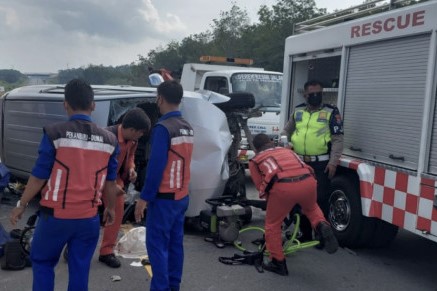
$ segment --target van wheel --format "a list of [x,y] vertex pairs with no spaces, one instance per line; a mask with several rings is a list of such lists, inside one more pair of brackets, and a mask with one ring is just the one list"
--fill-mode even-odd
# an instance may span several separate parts
[[231,98],[228,102],[219,103],[214,104],[223,111],[226,111],[234,109],[244,109],[253,108],[255,105],[255,99],[253,94],[245,92],[238,92],[236,93],[232,93],[225,95]]
[[328,219],[341,246],[353,247],[357,246],[360,238],[360,233],[365,223],[362,214],[361,201],[358,184],[353,176],[346,175],[334,177],[331,182],[331,189],[328,202]]

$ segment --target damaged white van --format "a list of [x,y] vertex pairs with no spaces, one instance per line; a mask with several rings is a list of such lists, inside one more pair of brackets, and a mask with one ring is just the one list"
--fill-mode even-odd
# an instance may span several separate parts
[[[43,126],[68,119],[63,107],[64,93],[64,85],[41,85],[21,87],[4,94],[0,99],[0,118],[2,122],[0,128],[0,159],[17,179],[27,180],[37,157],[38,146],[41,140]],[[229,177],[228,153],[232,140],[225,113],[213,104],[217,99],[221,102],[229,100],[229,98],[213,93],[206,97],[198,93],[185,91],[181,106],[181,110],[184,117],[192,126],[195,132],[194,146],[191,173],[190,193],[191,197],[187,217],[199,215],[200,211],[206,208],[205,200],[222,194]],[[92,119],[100,126],[104,127],[119,123],[124,114],[130,109],[136,107],[142,108],[149,116],[153,125],[158,121],[158,111],[155,103],[156,97],[156,88],[121,86],[92,86],[94,91],[96,108],[92,115]],[[144,136],[140,141],[136,155],[136,167],[139,174],[136,188],[140,189],[144,181],[149,149],[148,136]]]

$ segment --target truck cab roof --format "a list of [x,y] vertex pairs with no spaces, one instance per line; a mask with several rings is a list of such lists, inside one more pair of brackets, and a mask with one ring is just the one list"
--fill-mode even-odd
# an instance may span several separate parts
[[205,73],[205,76],[223,76],[230,77],[235,74],[242,73],[257,73],[275,75],[282,75],[282,72],[269,71],[259,70],[249,70],[240,68],[238,69],[231,69],[227,70],[213,71]]

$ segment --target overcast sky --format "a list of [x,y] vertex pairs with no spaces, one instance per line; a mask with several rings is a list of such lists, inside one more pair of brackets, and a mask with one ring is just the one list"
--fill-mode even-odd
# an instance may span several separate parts
[[[24,72],[56,72],[61,69],[76,68],[90,64],[106,66],[128,64],[137,60],[139,55],[146,56],[149,50],[161,45],[165,46],[171,40],[180,40],[191,34],[205,31],[211,27],[212,19],[219,18],[220,11],[228,11],[232,5],[230,0],[67,0],[0,0],[0,69],[14,69]],[[257,12],[260,6],[264,4],[270,7],[278,1],[275,0],[234,0],[238,6],[247,10],[252,22],[257,21]],[[364,0],[316,0],[317,8],[327,8],[330,13],[335,9],[341,9],[362,3]]]

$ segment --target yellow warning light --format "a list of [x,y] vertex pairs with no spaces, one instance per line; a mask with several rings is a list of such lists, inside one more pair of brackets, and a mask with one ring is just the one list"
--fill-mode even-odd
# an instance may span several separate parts
[[209,63],[231,63],[239,65],[253,65],[253,59],[235,58],[224,57],[212,56],[201,56],[200,58],[200,62]]

